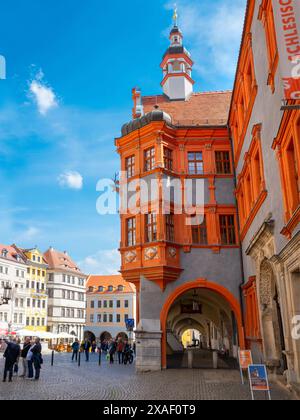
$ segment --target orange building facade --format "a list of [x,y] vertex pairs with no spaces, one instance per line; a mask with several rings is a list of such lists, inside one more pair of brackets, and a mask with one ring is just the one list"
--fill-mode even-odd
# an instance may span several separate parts
[[[123,126],[121,137],[116,140],[123,175],[120,181],[121,192],[127,187],[132,194],[121,215],[121,236],[122,274],[125,279],[135,284],[137,290],[138,326],[137,330],[138,346],[137,368],[141,370],[166,368],[174,350],[174,336],[178,341],[188,325],[200,332],[206,346],[211,349],[228,348],[232,357],[236,357],[238,347],[251,347],[255,361],[264,360],[271,372],[283,376],[290,385],[300,383],[300,343],[292,338],[292,321],[300,312],[300,268],[299,241],[300,187],[299,176],[300,154],[300,121],[299,100],[290,101],[283,109],[284,87],[281,79],[277,37],[271,0],[248,0],[241,48],[233,92],[194,93],[192,74],[193,60],[183,45],[183,35],[175,23],[170,35],[170,46],[163,58],[161,66],[163,72],[162,95],[142,97],[140,89],[133,89],[133,120]],[[188,206],[180,213],[178,201],[172,193],[165,199],[165,184],[170,190],[174,183],[180,186],[181,204],[185,203],[189,181],[202,181],[202,219],[198,214],[201,204],[195,199],[192,186],[192,209]],[[157,193],[154,200],[142,194],[142,184],[149,185],[153,180],[157,181]]]
[[[242,278],[237,208],[234,193],[234,163],[227,120],[232,92],[193,93],[192,58],[183,45],[183,35],[175,24],[170,35],[170,46],[163,58],[161,66],[163,73],[162,87],[164,95],[143,97],[139,89],[133,89],[133,120],[122,127],[122,138],[115,139],[120,156],[122,175],[120,182],[121,197],[128,190],[128,200],[123,206],[121,217],[121,234],[122,276],[128,281],[135,284],[137,291],[137,370],[154,370],[166,368],[184,331],[190,322],[202,333],[204,346],[217,349],[226,342],[232,356],[236,358],[238,346],[244,346],[244,339],[241,310],[239,303]],[[192,306],[202,308],[192,314],[184,313]],[[224,265],[230,261],[231,265],[225,274]],[[148,186],[149,194],[145,194],[144,186]]]
[[87,306],[86,304],[87,315],[84,336],[89,338],[91,341],[102,342],[120,336],[130,338],[127,330],[126,323],[128,319],[132,319],[136,322],[136,299],[134,286],[126,282],[120,275],[102,276],[90,275],[87,280]]
[[284,28],[287,32],[285,41],[290,55],[300,48],[297,35],[297,16],[300,12],[299,3],[293,1],[281,2],[266,0],[248,0],[243,37],[229,117],[229,123],[233,143],[237,181],[236,193],[240,225],[240,234],[244,272],[244,282],[243,289],[245,312],[245,335],[247,346],[252,349],[255,359],[264,361],[272,374],[281,376],[290,385],[298,389],[300,378],[300,342],[294,337],[293,330],[300,307],[300,184],[299,180],[300,150],[300,99],[290,99],[284,103],[286,87],[282,82],[283,77],[282,72],[285,67],[284,57],[279,54],[282,40],[276,22],[280,20],[273,10],[280,10]]

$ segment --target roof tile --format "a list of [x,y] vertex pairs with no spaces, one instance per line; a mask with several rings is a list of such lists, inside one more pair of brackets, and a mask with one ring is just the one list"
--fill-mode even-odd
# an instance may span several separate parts
[[172,117],[172,121],[174,125],[183,126],[212,125],[227,125],[230,106],[232,95],[232,91],[222,91],[218,92],[212,92],[194,93],[187,102],[183,100],[175,101],[171,101],[166,95],[150,96],[146,96],[142,98],[145,114],[150,113],[157,104],[160,109],[167,113]]

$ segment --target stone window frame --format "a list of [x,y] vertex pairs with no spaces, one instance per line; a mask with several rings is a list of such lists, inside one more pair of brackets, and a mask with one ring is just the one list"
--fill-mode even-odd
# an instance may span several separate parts
[[[273,143],[273,150],[277,150],[277,157],[279,166],[284,206],[284,221],[285,225],[280,233],[290,239],[294,231],[300,222],[300,181],[299,177],[300,161],[300,113],[296,110],[291,113],[285,114],[278,134]],[[293,140],[295,164],[294,169],[295,177],[298,178],[298,195],[295,187],[292,186],[292,169],[291,160],[288,149],[291,143]]]
[[252,140],[248,151],[245,155],[243,168],[241,172],[238,176],[238,184],[236,190],[236,197],[238,202],[241,231],[241,239],[244,239],[257,214],[267,197],[265,178],[263,157],[261,141],[262,124],[258,124],[253,127],[252,134]]
[[258,18],[262,23],[264,27],[266,43],[267,47],[268,63],[269,66],[267,83],[270,87],[273,94],[275,91],[275,78],[279,62],[279,56],[275,25],[274,14],[272,3],[272,0],[262,0],[259,10]]

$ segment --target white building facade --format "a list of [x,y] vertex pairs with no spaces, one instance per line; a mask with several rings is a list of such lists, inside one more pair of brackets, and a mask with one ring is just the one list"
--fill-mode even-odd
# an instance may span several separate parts
[[83,274],[66,252],[60,252],[51,248],[43,255],[49,265],[47,278],[48,304],[48,331],[55,333],[65,332],[81,340],[83,339],[86,316],[86,282],[87,276]]
[[26,305],[28,296],[28,292],[26,288],[27,276],[27,269],[26,260],[23,254],[18,252],[18,249],[13,246],[0,245],[0,299],[3,295],[4,291],[4,287],[9,286],[11,289],[11,298],[8,303],[4,302],[0,302],[0,320],[2,332],[12,332],[25,327],[26,323]]

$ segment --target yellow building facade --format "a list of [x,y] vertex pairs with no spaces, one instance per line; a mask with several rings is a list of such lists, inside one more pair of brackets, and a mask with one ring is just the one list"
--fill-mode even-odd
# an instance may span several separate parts
[[42,253],[36,248],[22,251],[27,260],[27,271],[26,288],[29,293],[26,302],[26,329],[34,331],[47,331],[47,313],[48,309],[47,280],[47,265]]

